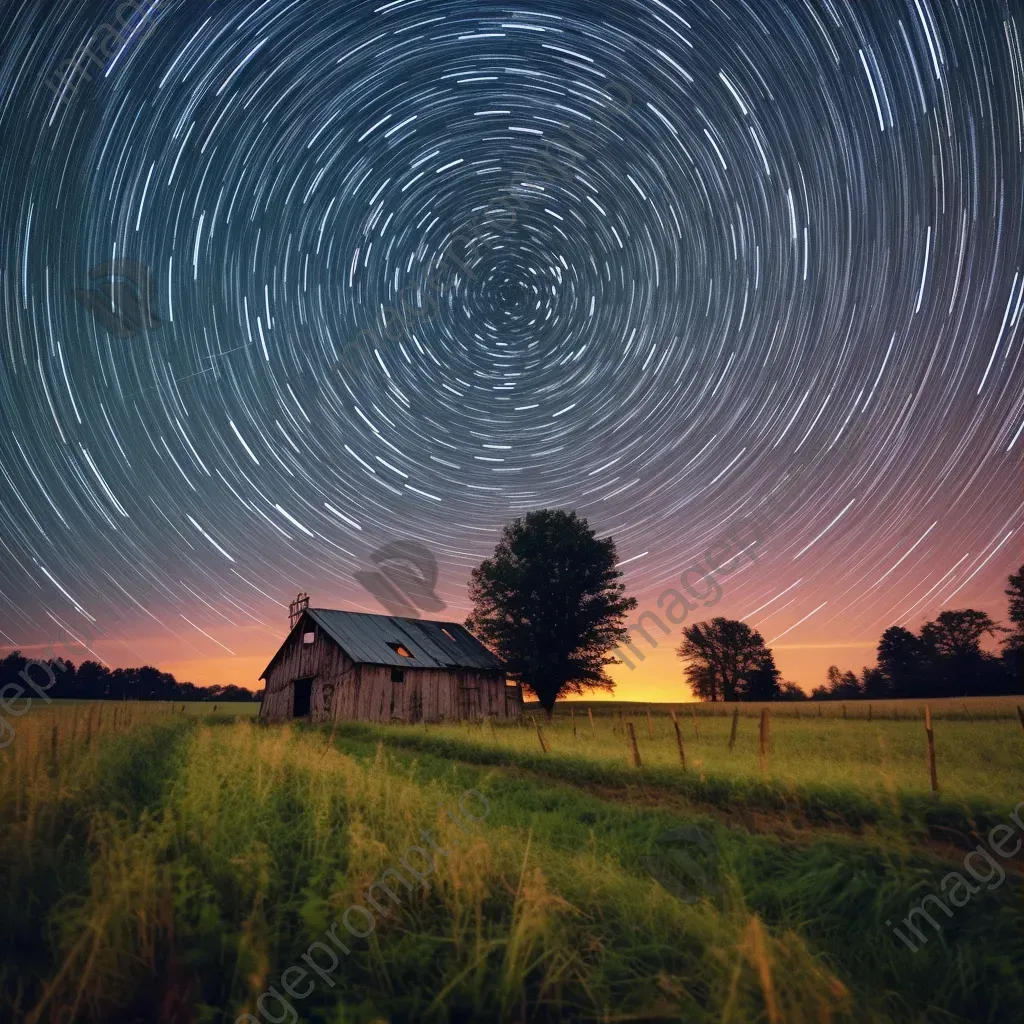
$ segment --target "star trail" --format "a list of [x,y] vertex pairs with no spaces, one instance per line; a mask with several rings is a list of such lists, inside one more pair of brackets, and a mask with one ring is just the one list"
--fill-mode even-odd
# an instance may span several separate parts
[[[780,668],[807,688],[818,683],[805,652],[859,668],[884,628],[971,605],[1005,619],[1004,577],[1021,563],[1024,405],[1024,12],[1018,4],[969,0],[617,0],[497,4],[457,0],[80,3],[7,2],[0,40],[0,205],[3,243],[0,345],[0,645],[126,665],[152,662],[197,682],[256,683],[285,632],[287,602],[304,589],[318,605],[382,611],[354,577],[380,545],[401,539],[425,544],[438,558],[438,594],[454,618],[466,614],[465,579],[510,519],[536,507],[573,508],[617,542],[629,591],[646,607],[736,518],[756,519],[765,534],[758,565],[730,580],[716,613],[743,616],[777,647]],[[620,697],[671,696],[682,686],[670,644],[621,680]]]

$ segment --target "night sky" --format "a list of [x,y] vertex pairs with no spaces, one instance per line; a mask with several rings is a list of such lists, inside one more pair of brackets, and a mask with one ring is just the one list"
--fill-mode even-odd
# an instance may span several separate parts
[[[916,626],[944,608],[979,607],[1005,621],[1004,577],[1021,563],[1024,513],[1024,8],[996,0],[547,0],[521,3],[162,0],[116,22],[117,4],[7,1],[0,36],[0,288],[0,648],[98,658],[112,666],[154,663],[183,679],[253,686],[287,631],[287,602],[303,589],[316,605],[385,611],[354,578],[384,543],[418,541],[437,556],[439,618],[464,618],[467,576],[511,518],[537,507],[573,508],[617,542],[629,590],[646,609],[731,523],[756,520],[764,534],[756,565],[727,579],[714,613],[746,618],[772,645],[785,678],[816,686],[830,661],[859,670],[887,625]],[[684,698],[674,637],[633,672],[618,670],[621,698]]]

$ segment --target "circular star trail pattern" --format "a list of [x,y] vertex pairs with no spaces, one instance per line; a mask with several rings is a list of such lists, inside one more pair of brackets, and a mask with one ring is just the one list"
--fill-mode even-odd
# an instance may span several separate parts
[[[1001,2],[656,0],[498,4],[419,0],[371,3],[158,1],[108,36],[116,5],[9,3],[3,34],[0,193],[4,237],[0,465],[0,643],[93,637],[92,652],[124,664],[161,650],[166,658],[274,650],[286,601],[303,588],[319,603],[381,610],[352,579],[376,547],[397,538],[423,542],[438,556],[440,597],[461,616],[467,570],[491,549],[504,522],[534,507],[573,507],[617,541],[630,591],[648,602],[734,520],[756,519],[765,534],[759,566],[726,586],[763,635],[874,637],[887,625],[972,601],[1000,613],[1002,578],[1020,559],[1024,306],[1024,16]],[[149,269],[153,320],[119,332],[78,298],[93,269],[120,260]],[[57,69],[103,37],[107,47],[73,88],[55,87]]]

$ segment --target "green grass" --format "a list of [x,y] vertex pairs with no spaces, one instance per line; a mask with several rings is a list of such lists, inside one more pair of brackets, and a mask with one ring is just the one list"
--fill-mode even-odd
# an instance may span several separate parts
[[[732,710],[702,708],[695,716],[686,705],[676,705],[689,772],[738,780],[766,780],[795,788],[810,784],[841,787],[884,801],[896,794],[930,794],[924,723],[905,708],[901,720],[859,717],[845,720],[835,714],[820,719],[803,707],[799,720],[789,705],[771,705],[770,742],[765,773],[760,770],[758,708],[741,710],[734,750],[728,750]],[[934,717],[937,772],[942,797],[1015,803],[1024,788],[1024,732],[1014,710],[1011,717],[982,718],[979,711],[971,719]],[[551,753],[602,765],[629,764],[629,749],[615,710],[592,705],[596,725],[592,733],[585,705],[575,708],[575,737],[567,707],[560,707],[550,723],[541,712],[527,712],[526,728],[498,730],[493,742],[488,733],[485,741],[510,752],[540,753],[540,746],[530,713],[535,716]],[[624,712],[624,721],[632,721],[643,767],[676,768],[680,762],[672,720],[661,706],[650,706],[654,740],[649,738],[645,705]],[[460,738],[485,733],[463,726],[430,726],[430,735]]]
[[[0,969],[0,1020],[227,1023],[256,1009],[256,1002],[354,902],[413,845],[424,846],[423,828],[450,854],[436,857],[436,871],[362,941],[343,934],[352,951],[305,999],[291,999],[299,1022],[472,1021],[917,1022],[1019,1021],[1024,992],[1024,922],[1019,873],[974,896],[915,954],[888,929],[962,864],[961,844],[1002,820],[1021,798],[1022,733],[1012,719],[936,720],[941,792],[929,793],[920,722],[773,719],[767,771],[759,772],[755,718],[741,719],[736,749],[727,751],[729,720],[701,714],[698,741],[690,718],[682,719],[688,764],[682,771],[670,720],[656,713],[651,741],[644,714],[632,716],[644,767],[630,766],[615,708],[599,708],[594,736],[578,704],[575,739],[567,710],[541,725],[551,753],[542,754],[533,726],[277,726],[181,706],[97,704],[38,709],[16,721],[16,740],[0,756],[0,859],[4,874]],[[691,903],[653,876],[667,829],[702,828],[715,852]],[[486,794],[490,811],[466,835],[444,815],[470,787]],[[986,776],[978,747],[988,748],[994,767]]]

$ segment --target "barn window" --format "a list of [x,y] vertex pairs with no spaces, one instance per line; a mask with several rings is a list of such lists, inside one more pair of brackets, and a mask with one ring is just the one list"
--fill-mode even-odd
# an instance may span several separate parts
[[390,643],[389,641],[388,646],[393,649],[396,653],[405,658],[411,659],[415,657],[407,648],[400,644],[396,643]]
[[404,682],[404,670],[397,668],[391,668],[391,681],[394,683],[399,683]]
[[456,639],[448,629],[444,627],[441,627],[441,631],[453,642],[456,642]]
[[315,638],[315,634],[312,630],[304,633],[303,638],[303,644],[310,644],[314,643]]

